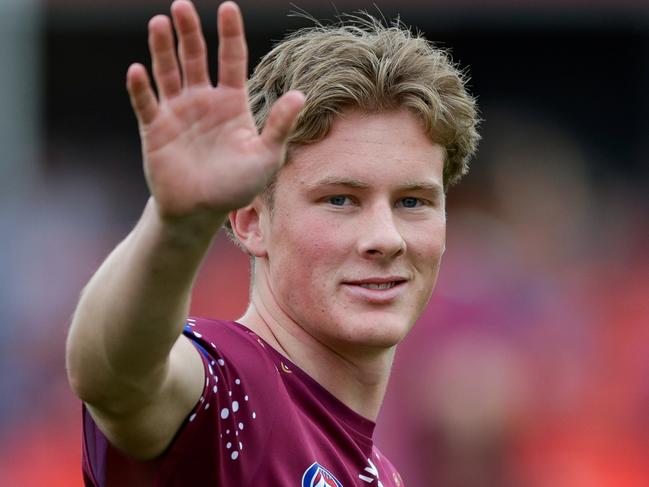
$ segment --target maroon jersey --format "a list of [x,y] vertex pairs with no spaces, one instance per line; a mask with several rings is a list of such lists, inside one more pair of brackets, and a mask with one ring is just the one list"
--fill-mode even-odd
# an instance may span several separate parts
[[183,333],[193,341],[204,362],[206,379],[202,396],[181,427],[169,448],[157,459],[144,462],[130,459],[112,447],[84,408],[84,480],[87,487],[171,486],[258,487],[349,487],[354,486],[399,487],[403,485],[399,475],[373,444],[372,437],[375,424],[351,410],[304,372],[252,332],[238,323],[203,319],[189,319]]

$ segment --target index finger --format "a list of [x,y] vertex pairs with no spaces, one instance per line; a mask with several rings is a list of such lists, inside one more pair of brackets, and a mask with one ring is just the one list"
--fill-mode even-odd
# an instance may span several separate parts
[[248,55],[241,12],[236,4],[230,0],[220,5],[218,11],[218,34],[219,38],[218,61],[218,84],[235,88],[244,88],[247,76],[247,71]]

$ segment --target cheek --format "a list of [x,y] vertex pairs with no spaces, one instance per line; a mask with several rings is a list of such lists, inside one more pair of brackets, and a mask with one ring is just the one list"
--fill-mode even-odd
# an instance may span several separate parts
[[419,231],[412,233],[407,241],[408,248],[411,253],[416,256],[417,260],[433,262],[438,262],[444,252],[445,246],[445,225],[441,223],[432,228],[429,226]]
[[285,224],[277,226],[273,237],[273,244],[269,256],[273,284],[287,303],[299,303],[317,306],[324,296],[330,295],[332,291],[326,287],[332,283],[337,267],[336,251],[337,241],[336,233],[331,230],[330,226],[316,219],[298,218],[294,216],[290,222],[285,220]]
[[444,252],[445,246],[444,229],[442,228],[434,231],[430,231],[409,243],[408,249],[412,256],[413,264],[421,276],[418,287],[419,289],[417,300],[422,299],[427,302],[434,287],[437,280],[442,255]]
[[278,250],[291,253],[304,265],[312,268],[322,266],[329,262],[334,262],[337,256],[344,252],[346,246],[344,237],[349,236],[347,231],[340,225],[326,216],[313,212],[304,211],[285,215],[283,224],[278,226],[273,239],[283,248]]

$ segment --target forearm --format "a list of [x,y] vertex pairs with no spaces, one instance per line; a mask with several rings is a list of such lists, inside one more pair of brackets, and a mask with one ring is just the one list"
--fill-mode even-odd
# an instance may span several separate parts
[[213,217],[210,222],[195,220],[191,223],[175,224],[164,223],[158,215],[154,201],[150,199],[139,222],[126,239],[119,244],[97,271],[84,290],[74,315],[68,339],[67,360],[70,381],[75,392],[83,399],[94,404],[120,402],[122,396],[136,400],[162,384],[170,350],[180,335],[189,306],[192,285],[202,260],[222,219]]

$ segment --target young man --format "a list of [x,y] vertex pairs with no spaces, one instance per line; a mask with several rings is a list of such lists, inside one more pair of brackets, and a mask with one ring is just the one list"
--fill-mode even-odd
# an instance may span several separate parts
[[[188,0],[177,0],[170,9],[179,43],[177,56],[170,19],[157,15],[148,26],[157,98],[144,68],[136,63],[128,71],[127,84],[142,137],[145,174],[152,195],[137,226],[106,260],[83,291],[70,331],[67,352],[69,379],[75,393],[84,401],[84,477],[87,486],[301,486],[403,485],[397,472],[373,445],[372,434],[397,344],[405,337],[430,298],[445,243],[445,189],[462,175],[477,143],[475,103],[446,55],[398,26],[386,27],[370,18],[352,25],[320,26],[291,35],[263,59],[246,86],[247,56],[240,11],[232,1],[218,7],[219,77],[216,88],[209,81],[206,52],[197,14]],[[187,317],[193,280],[214,235],[229,217],[228,228],[253,262],[250,306],[237,323]]]

